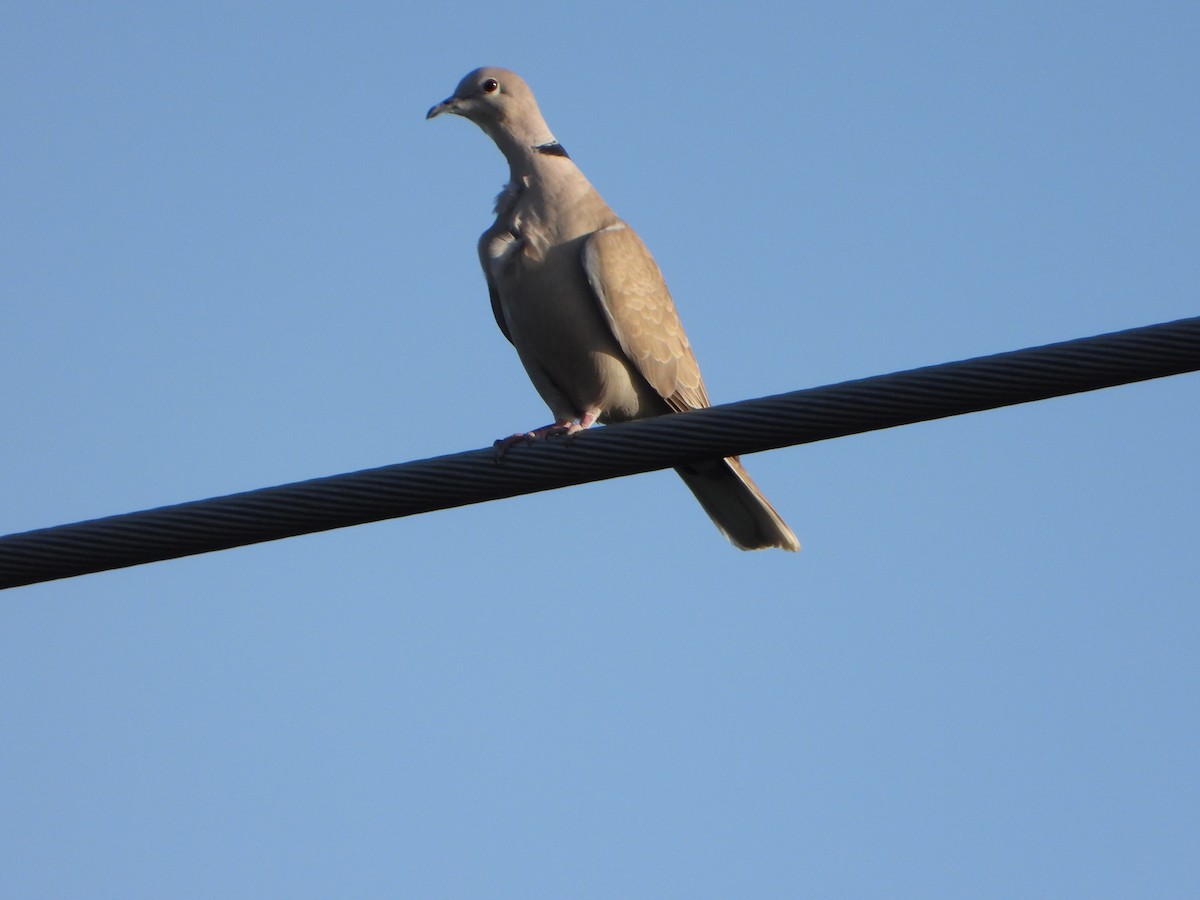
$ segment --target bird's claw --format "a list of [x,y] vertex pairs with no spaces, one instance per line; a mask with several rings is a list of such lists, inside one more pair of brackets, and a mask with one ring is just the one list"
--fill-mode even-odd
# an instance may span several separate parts
[[585,427],[573,421],[568,423],[555,423],[537,428],[527,432],[520,432],[495,441],[493,447],[497,463],[503,458],[511,447],[519,443],[530,445],[535,441],[560,436],[571,438]]

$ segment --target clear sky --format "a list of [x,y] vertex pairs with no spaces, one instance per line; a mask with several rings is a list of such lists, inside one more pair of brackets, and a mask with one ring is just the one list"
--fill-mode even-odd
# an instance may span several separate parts
[[[0,895],[7,897],[1176,897],[1200,895],[1200,587],[1200,380],[1193,375],[758,455],[745,463],[806,546],[802,554],[740,553],[725,544],[675,475],[660,473],[0,593]],[[507,171],[487,137],[463,120],[422,118],[475,65],[506,65],[528,78],[555,133],[612,206],[642,234],[664,270],[717,403],[1200,314],[1200,7],[1193,3],[621,3],[83,4],[9,2],[0,13],[0,403],[0,534],[485,446],[549,416],[493,321],[473,247]]]

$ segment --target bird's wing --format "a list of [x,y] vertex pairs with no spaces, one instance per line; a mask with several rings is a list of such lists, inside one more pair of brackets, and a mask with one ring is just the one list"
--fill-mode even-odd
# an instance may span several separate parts
[[505,320],[496,284],[491,270],[495,264],[493,257],[495,242],[498,238],[494,233],[495,229],[489,229],[480,237],[477,248],[480,262],[486,281],[490,298],[492,310],[498,327],[507,339],[512,343],[512,338]]
[[697,363],[662,275],[652,256],[636,233],[623,222],[595,231],[585,242],[582,255],[587,278],[608,323],[621,348],[638,370],[674,411],[707,407],[709,403]]

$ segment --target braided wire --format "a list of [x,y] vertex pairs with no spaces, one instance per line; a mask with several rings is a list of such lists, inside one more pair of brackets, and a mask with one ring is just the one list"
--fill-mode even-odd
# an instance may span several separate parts
[[750,453],[1200,370],[1200,316],[1098,336],[878,376],[594,430],[568,438],[515,446],[501,459],[489,448],[322,478],[0,537],[0,589],[179,557],[654,470],[713,458]]

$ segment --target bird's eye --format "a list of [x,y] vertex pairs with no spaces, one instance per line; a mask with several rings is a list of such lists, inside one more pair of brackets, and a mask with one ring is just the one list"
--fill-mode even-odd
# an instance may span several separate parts
[[488,78],[482,84],[482,90],[486,93],[495,93],[499,88],[499,84],[497,80],[493,78]]

